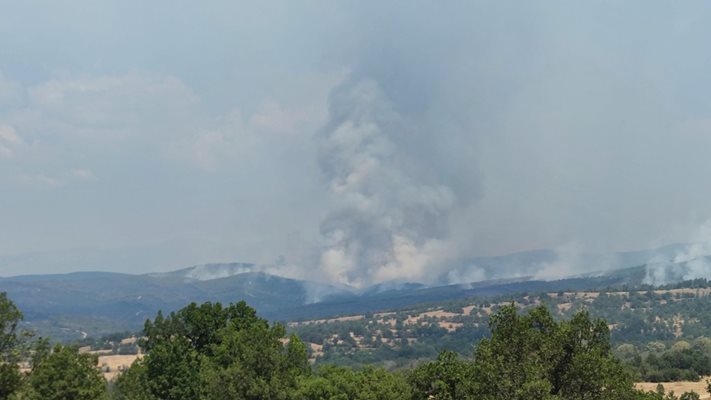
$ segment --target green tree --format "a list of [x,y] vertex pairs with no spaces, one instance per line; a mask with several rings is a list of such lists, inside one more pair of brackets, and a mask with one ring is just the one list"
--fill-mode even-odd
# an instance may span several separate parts
[[520,315],[514,305],[502,307],[490,320],[492,338],[482,340],[475,351],[475,397],[483,399],[555,399],[614,400],[634,399],[637,394],[633,387],[632,377],[613,356],[611,352],[608,327],[602,320],[592,321],[586,311],[579,312],[569,321],[555,322],[545,306],[539,306],[526,315]]
[[293,396],[293,400],[407,400],[412,398],[411,389],[407,381],[403,375],[369,367],[359,371],[336,366],[324,366],[318,370],[316,374],[302,377]]
[[610,343],[609,330],[606,323],[601,320],[593,321],[585,310],[578,313],[569,321],[559,323],[560,335],[559,352],[556,356],[557,364],[553,371],[553,380],[558,384],[554,388],[553,393],[560,393],[563,399],[618,399],[631,398],[633,385],[632,376],[625,370],[617,359],[612,356]]
[[503,307],[491,317],[490,324],[493,337],[481,341],[475,352],[475,388],[476,397],[485,400],[508,400],[550,399],[554,386],[549,368],[555,360],[555,348],[559,334],[557,326],[545,307],[539,307],[527,315],[521,316],[514,305]]
[[[161,400],[195,400],[199,398],[200,388],[200,376],[201,356],[193,347],[189,340],[184,337],[178,336],[166,339],[154,345],[151,351],[142,362],[142,370],[145,374],[145,378],[135,377],[145,383],[149,394]],[[141,369],[132,373],[140,373]]]
[[146,371],[146,366],[144,360],[136,360],[129,368],[119,375],[113,387],[112,398],[116,400],[157,400],[157,397],[152,394]]
[[119,399],[144,400],[150,399],[173,400],[210,399],[286,399],[300,377],[310,372],[306,347],[295,335],[287,343],[283,343],[285,331],[281,325],[269,326],[267,321],[258,317],[255,310],[241,302],[224,307],[219,303],[191,304],[165,318],[160,312],[154,320],[146,322],[142,344],[147,353],[143,360],[134,364],[116,383],[115,397]]
[[95,355],[87,354],[79,354],[75,347],[57,345],[51,352],[34,367],[28,379],[26,391],[21,398],[31,400],[103,400],[108,398],[106,382],[97,367],[98,359]]
[[219,332],[221,337],[218,345],[213,346],[213,357],[205,358],[202,371],[203,397],[210,400],[229,399],[287,399],[291,391],[295,386],[299,377],[310,372],[305,345],[293,335],[286,346],[279,340],[284,337],[284,329],[280,324],[270,328],[266,323],[256,323],[241,330],[233,326]]
[[461,359],[458,354],[444,350],[439,356],[437,360],[420,365],[409,374],[408,380],[413,389],[413,400],[425,400],[433,397],[442,400],[469,399],[473,396],[471,384],[474,379],[474,369],[472,363]]
[[682,394],[679,398],[679,400],[700,400],[700,395],[695,392],[691,391],[692,392],[686,392]]
[[144,338],[140,346],[148,352],[158,343],[168,338],[175,337],[185,337],[194,348],[200,353],[210,353],[211,345],[216,344],[219,338],[219,331],[229,325],[237,329],[241,329],[256,323],[265,323],[256,314],[255,310],[247,305],[244,301],[235,304],[231,304],[227,307],[223,307],[221,303],[206,302],[200,305],[192,303],[177,312],[171,313],[167,318],[160,311],[154,321],[147,320],[144,326]]
[[214,352],[219,346],[228,331],[236,331],[256,325],[265,326],[267,322],[257,317],[256,311],[242,302],[224,307],[219,303],[206,302],[200,305],[192,303],[165,318],[160,311],[153,321],[147,320],[144,326],[144,337],[140,345],[148,352],[143,360],[134,364],[117,382],[114,397],[124,399],[141,399],[182,400],[199,399],[209,382],[204,378],[212,376],[208,373],[201,373],[205,366],[213,365],[206,359],[215,356]]
[[23,319],[22,314],[13,302],[8,298],[5,292],[0,293],[0,399],[6,399],[19,388],[22,382],[18,361],[17,347],[18,343],[17,330],[19,322]]

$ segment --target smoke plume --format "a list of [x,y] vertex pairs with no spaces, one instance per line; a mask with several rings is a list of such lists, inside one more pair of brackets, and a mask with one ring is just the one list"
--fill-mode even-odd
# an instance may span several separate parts
[[320,136],[319,162],[323,173],[328,182],[331,207],[321,222],[320,229],[327,242],[320,258],[321,269],[328,280],[359,286],[396,279],[426,281],[447,252],[448,219],[457,206],[456,192],[431,165],[431,155],[420,154],[421,147],[412,145],[431,133],[424,132],[418,122],[397,112],[376,81],[368,78],[347,82],[333,92],[330,101],[330,119]]
[[647,265],[645,283],[656,285],[660,285],[682,281],[702,278],[711,279],[711,260],[708,259],[711,254],[711,219],[699,227],[691,239],[691,243],[681,248],[671,257],[667,257],[660,255],[651,259]]

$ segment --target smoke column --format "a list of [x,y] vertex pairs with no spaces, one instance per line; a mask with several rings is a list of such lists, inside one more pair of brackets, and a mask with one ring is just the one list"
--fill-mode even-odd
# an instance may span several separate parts
[[345,82],[331,94],[329,120],[319,137],[319,164],[328,183],[332,206],[327,212],[320,225],[321,232],[326,241],[320,260],[321,269],[329,280],[360,287],[370,284],[396,279],[422,281],[428,278],[447,252],[448,219],[456,207],[455,190],[443,183],[443,179],[420,152],[420,145],[412,146],[430,135],[417,122],[398,113],[377,83],[371,78]]
[[673,257],[657,256],[648,262],[646,272],[645,283],[656,285],[660,285],[682,281],[702,278],[711,279],[711,260],[708,259],[711,254],[711,221],[707,221],[699,227],[691,239],[691,243],[676,251]]

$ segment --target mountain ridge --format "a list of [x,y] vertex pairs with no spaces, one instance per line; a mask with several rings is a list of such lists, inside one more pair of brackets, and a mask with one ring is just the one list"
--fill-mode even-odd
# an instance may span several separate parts
[[[127,274],[112,272],[88,271],[63,274],[28,275],[0,278],[0,292],[6,292],[25,313],[27,326],[61,339],[71,339],[73,331],[85,331],[93,335],[110,333],[118,327],[127,330],[139,330],[146,318],[152,318],[159,309],[168,312],[179,309],[191,302],[217,301],[227,303],[243,300],[255,307],[263,317],[277,321],[285,321],[377,311],[425,303],[472,297],[489,297],[525,292],[555,291],[570,289],[598,289],[622,285],[642,285],[648,277],[647,265],[643,264],[626,268],[566,276],[550,280],[536,279],[534,275],[511,277],[472,282],[427,285],[406,280],[385,282],[360,289],[334,284],[283,277],[260,271],[260,266],[248,263],[213,263],[193,266],[172,271],[140,274]],[[675,278],[682,278],[689,267],[686,263],[667,268]],[[520,253],[508,259],[499,257],[497,262],[507,262],[522,257]],[[88,320],[96,326],[85,327]]]

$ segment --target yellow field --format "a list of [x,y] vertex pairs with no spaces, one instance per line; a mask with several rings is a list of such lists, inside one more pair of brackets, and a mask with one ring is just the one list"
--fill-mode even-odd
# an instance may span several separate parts
[[98,364],[107,380],[112,380],[122,371],[128,368],[138,358],[143,356],[141,355],[108,355],[104,356],[100,356]]
[[[711,399],[711,395],[708,394],[706,390],[706,380],[709,377],[705,377],[696,382],[687,381],[673,382],[668,382],[662,383],[666,392],[674,391],[677,396],[685,392],[693,391],[700,395],[700,399]],[[641,382],[636,384],[636,388],[646,391],[655,391],[658,383],[646,382]]]

